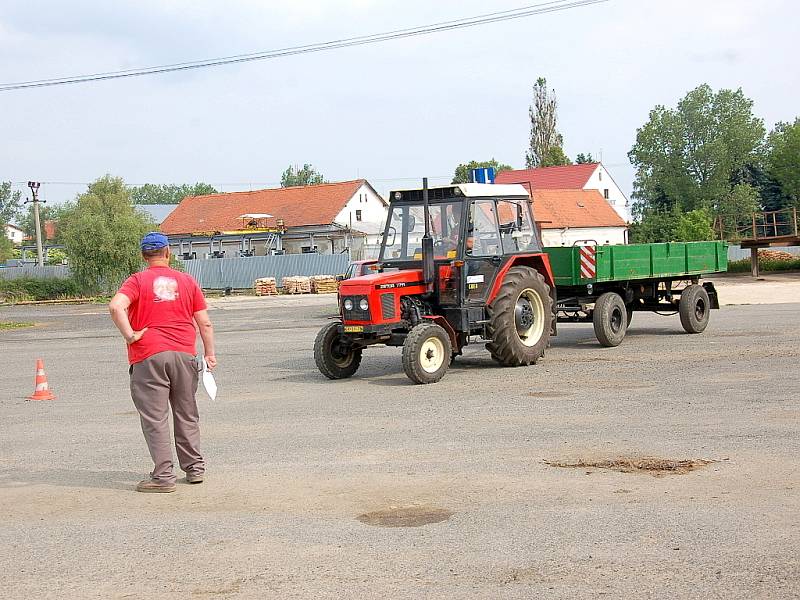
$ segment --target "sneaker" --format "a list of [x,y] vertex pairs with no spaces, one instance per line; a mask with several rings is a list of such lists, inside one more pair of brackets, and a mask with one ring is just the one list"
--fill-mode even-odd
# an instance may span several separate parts
[[186,482],[192,484],[196,484],[204,482],[204,473],[186,473]]
[[136,492],[155,493],[168,493],[176,491],[176,483],[161,483],[148,479],[139,482],[136,487]]

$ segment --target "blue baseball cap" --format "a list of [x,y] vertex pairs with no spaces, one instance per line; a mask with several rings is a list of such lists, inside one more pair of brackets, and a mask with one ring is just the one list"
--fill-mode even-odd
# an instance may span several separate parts
[[142,251],[146,251],[157,250],[165,247],[169,244],[167,236],[159,232],[148,232],[142,239],[140,245]]

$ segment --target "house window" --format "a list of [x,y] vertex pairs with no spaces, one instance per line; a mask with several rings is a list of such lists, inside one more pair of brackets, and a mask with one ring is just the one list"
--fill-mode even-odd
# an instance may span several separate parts
[[319,248],[315,245],[316,246],[302,246],[300,251],[304,254],[311,253],[317,253],[318,249]]
[[361,221],[362,219],[362,211],[360,210],[356,210],[355,213],[356,219],[357,221]]
[[609,189],[605,188],[607,189],[604,189],[604,197],[607,201],[609,198]]
[[598,177],[601,182],[602,180],[602,170],[599,170],[598,173]]

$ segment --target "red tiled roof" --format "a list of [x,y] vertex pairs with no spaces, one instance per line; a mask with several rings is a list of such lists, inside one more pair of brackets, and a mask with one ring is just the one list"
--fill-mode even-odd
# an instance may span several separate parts
[[541,224],[541,228],[548,229],[597,227],[627,227],[625,222],[597,190],[577,190],[573,189],[551,190],[533,190],[533,205],[534,217],[536,221],[550,221]]
[[330,224],[365,181],[360,179],[345,182],[252,191],[214,194],[185,198],[161,225],[160,230],[166,234],[187,234],[200,232],[237,230],[242,228],[241,215],[249,213],[266,213],[274,216],[267,222],[274,226],[274,220],[280,218],[287,227]]
[[497,174],[495,182],[504,184],[519,183],[533,189],[582,189],[596,169],[599,163],[585,163],[572,165],[536,168],[532,169],[504,171]]
[[56,222],[52,220],[46,220],[44,224],[44,231],[46,240],[51,240],[55,238],[57,230]]

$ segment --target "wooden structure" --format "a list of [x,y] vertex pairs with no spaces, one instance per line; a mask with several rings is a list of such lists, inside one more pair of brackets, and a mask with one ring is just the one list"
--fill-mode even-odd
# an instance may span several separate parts
[[[777,211],[770,211],[759,213],[754,213],[749,224],[735,226],[737,235],[742,237],[740,242],[741,248],[749,248],[751,252],[751,270],[753,277],[759,277],[759,267],[758,250],[762,248],[775,247],[800,246],[800,236],[798,232],[798,216],[796,207]],[[720,232],[724,235],[724,223],[721,217],[717,220]]]

